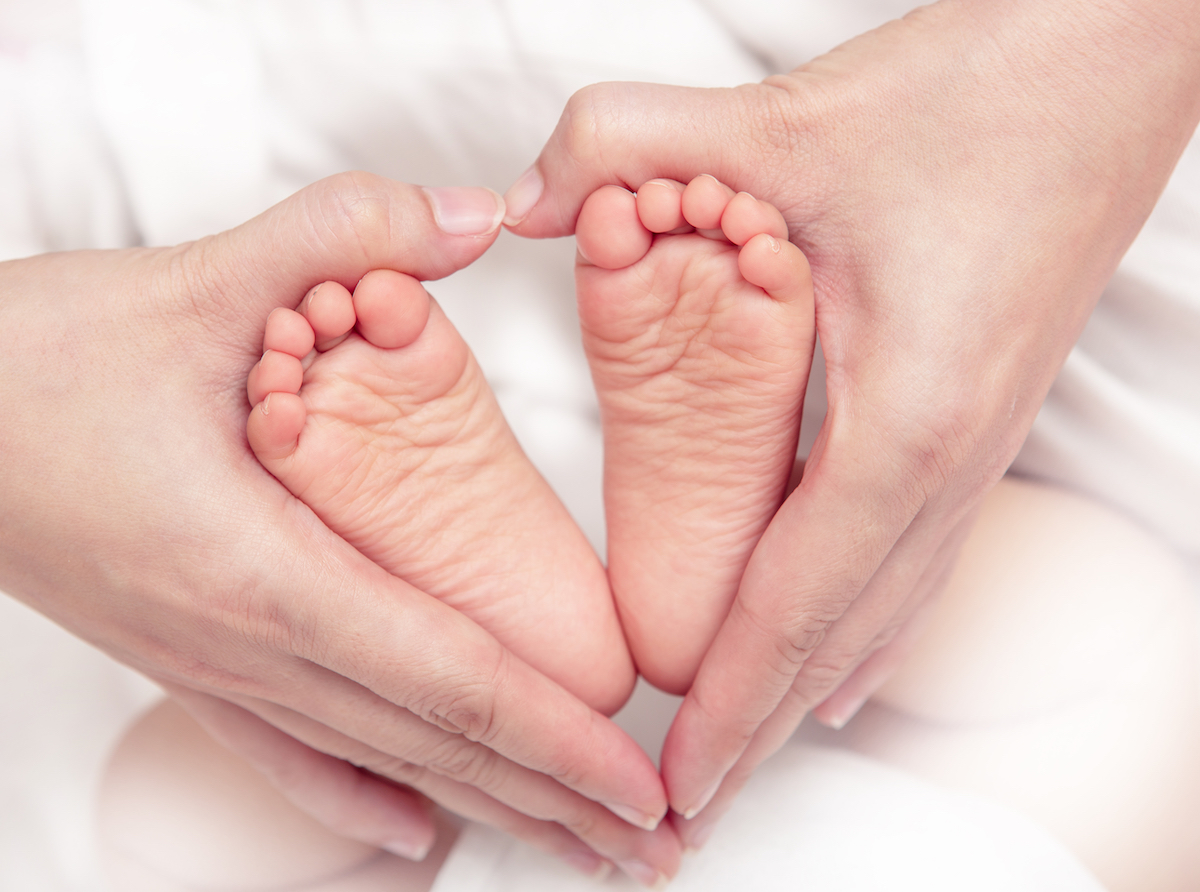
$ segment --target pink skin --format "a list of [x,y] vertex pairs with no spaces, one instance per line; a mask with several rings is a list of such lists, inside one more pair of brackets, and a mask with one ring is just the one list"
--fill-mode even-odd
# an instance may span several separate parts
[[655,685],[678,694],[687,690],[705,651],[726,615],[751,552],[781,502],[794,460],[801,407],[814,345],[813,296],[807,261],[787,239],[787,228],[778,210],[746,193],[736,193],[710,176],[699,176],[686,186],[669,180],[649,181],[634,195],[613,185],[600,188],[586,200],[575,228],[580,257],[577,281],[584,340],[600,400],[605,437],[605,495],[609,529],[609,574],[624,627],[640,671]]
[[[634,674],[601,563],[556,497],[520,450],[467,346],[417,279],[403,273],[379,268],[365,275],[352,292],[336,282],[325,282],[309,291],[296,310],[278,309],[268,317],[264,339],[265,354],[246,380],[252,405],[246,428],[249,443],[262,464],[331,528],[382,568],[469,616],[518,656],[600,711],[613,712],[631,692]],[[679,855],[668,826],[631,842],[619,816],[596,805],[589,821],[590,844],[611,863],[650,863],[655,877],[675,872]],[[588,869],[602,869],[603,862],[591,858]]]
[[[612,711],[627,697],[633,676],[599,562],[550,490],[521,453],[465,344],[417,280],[394,270],[375,270],[364,276],[352,293],[334,281],[312,288],[296,311],[279,308],[269,316],[263,342],[268,349],[247,380],[247,394],[254,407],[247,421],[247,438],[261,462],[332,527],[383,567],[472,616],[521,656],[598,708]],[[537,611],[538,623],[529,623],[529,611]]]

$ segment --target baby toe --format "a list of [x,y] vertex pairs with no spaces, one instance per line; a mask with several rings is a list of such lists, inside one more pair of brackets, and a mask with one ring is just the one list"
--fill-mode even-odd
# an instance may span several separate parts
[[585,202],[578,219],[575,233],[579,251],[585,261],[603,269],[620,269],[637,262],[649,251],[654,237],[639,220],[636,198],[633,194],[617,186],[607,185],[593,192]]
[[251,412],[247,420],[247,439],[255,455],[270,472],[277,473],[278,467],[275,463],[287,458],[295,452],[306,417],[306,410],[303,402],[297,394],[272,392],[268,394]]
[[312,327],[304,316],[294,310],[278,307],[269,314],[266,324],[263,345],[264,351],[271,350],[288,354],[302,360],[314,348],[315,336]]
[[683,184],[674,180],[660,178],[649,181],[641,186],[636,193],[637,212],[643,226],[652,233],[664,233],[671,232],[685,225],[682,209],[682,196],[685,188]]
[[318,285],[308,293],[297,311],[306,318],[314,332],[316,350],[325,351],[340,343],[353,328],[356,320],[351,293],[339,283],[330,281]]
[[719,230],[725,209],[735,194],[732,189],[711,175],[703,174],[690,181],[683,193],[681,201],[683,215],[687,223],[699,230]]
[[759,233],[751,238],[740,251],[738,261],[739,270],[745,280],[761,288],[772,298],[783,303],[802,303],[810,308],[813,301],[813,289],[809,265],[803,253],[786,239],[778,239],[766,233]]
[[725,237],[735,244],[740,246],[745,244],[756,235],[764,233],[785,241],[788,237],[788,227],[781,213],[770,203],[757,199],[748,193],[742,192],[734,196],[728,203],[722,215],[720,224]]
[[275,392],[284,392],[294,394],[299,391],[303,377],[303,367],[300,359],[287,353],[273,350],[268,350],[250,372],[247,379],[247,395],[251,405],[257,405],[269,394]]
[[430,310],[430,297],[417,279],[399,272],[381,269],[368,272],[358,284],[353,292],[353,305],[359,332],[370,344],[383,349],[394,349],[408,346],[418,338],[428,322]]

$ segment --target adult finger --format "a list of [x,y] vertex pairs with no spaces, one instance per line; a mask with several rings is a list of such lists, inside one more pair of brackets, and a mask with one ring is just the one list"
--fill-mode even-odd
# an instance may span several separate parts
[[[864,463],[862,451],[844,447],[870,441],[865,430],[842,431],[838,413],[832,412],[816,444],[802,480],[764,534],[749,563],[730,614],[706,656],[664,744],[663,768],[673,809],[690,818],[714,797],[726,772],[739,762],[748,745],[759,736],[759,727],[789,698],[791,717],[782,721],[779,744],[789,735],[806,710],[820,702],[852,670],[919,585],[960,517],[925,503],[921,493],[910,493],[911,502],[896,496],[907,488],[895,477],[905,465],[877,447],[871,451],[875,463]],[[845,542],[845,529],[862,531],[852,542]]]
[[598,188],[611,183],[633,191],[654,178],[688,182],[700,173],[709,173],[736,190],[745,189],[761,196],[771,171],[777,171],[783,147],[759,140],[757,132],[775,112],[778,103],[792,103],[792,96],[769,85],[752,84],[726,89],[699,89],[635,83],[606,83],[585,88],[571,97],[552,135],[537,160],[505,194],[505,225],[521,236],[537,238],[570,235],[585,198]]
[[[303,608],[272,636],[290,657],[284,679],[271,659],[241,668],[255,682],[232,685],[225,679],[217,692],[316,750],[421,790],[452,809],[459,800],[475,804],[466,816],[482,819],[497,813],[527,840],[583,866],[588,848],[651,884],[677,871],[680,846],[668,826],[653,834],[637,828],[657,825],[667,806],[660,779],[645,753],[611,722],[504,650],[492,637],[457,612],[370,565],[383,579],[366,579],[363,592],[341,592],[348,600],[329,609],[323,599],[309,599],[316,631],[338,620],[341,635],[356,645],[338,653],[308,627]],[[562,834],[548,834],[545,824],[560,826],[575,841],[566,846]],[[535,823],[515,822],[505,809],[527,815]],[[341,539],[322,546],[335,559]],[[321,807],[343,809],[350,805],[326,800]],[[454,802],[441,799],[446,790],[455,791]],[[341,673],[317,664],[321,662],[343,667]],[[374,612],[370,602],[377,591],[382,593]],[[462,792],[473,787],[484,800]],[[382,697],[364,682],[389,693]]]
[[[665,792],[653,764],[637,744],[615,724],[516,657],[466,616],[378,569],[345,546],[363,564],[359,577],[363,582],[348,600],[310,599],[295,605],[289,629],[291,652],[330,672],[320,688],[304,698],[329,710],[320,720],[350,732],[378,733],[373,720],[337,686],[344,678],[371,692],[380,704],[394,704],[420,721],[491,749],[517,764],[549,776],[583,796],[602,803],[639,827],[655,827],[666,812]],[[351,647],[334,647],[320,632],[335,623]],[[336,539],[325,547],[338,548]]]
[[338,835],[379,847],[409,860],[422,860],[435,842],[435,826],[424,801],[412,791],[364,771],[344,761],[307,746],[251,712],[225,700],[178,685],[167,685],[169,692],[213,738],[259,771],[287,800]]
[[[881,652],[887,655],[888,667],[887,675],[876,669],[872,693],[911,649],[951,572],[959,550],[975,518],[972,513],[944,541],[902,605],[881,627],[871,611],[892,609],[873,579],[841,618],[832,624],[810,660],[826,667],[823,683],[815,688],[812,679],[800,672],[773,712],[758,727],[705,806],[689,818],[677,813],[673,820],[686,846],[698,849],[760,763],[782,747],[804,717],[824,695],[824,691],[844,682]],[[675,741],[669,738],[664,750],[664,770],[670,777],[676,775]],[[864,632],[869,635],[875,629],[874,640],[864,645]],[[863,654],[871,654],[860,664]],[[892,649],[893,642],[902,642]]]
[[439,279],[471,263],[496,239],[505,208],[502,197],[483,187],[424,188],[358,171],[335,175],[315,183],[240,226],[190,245],[182,257],[178,274],[188,286],[214,300],[202,308],[206,313],[226,311],[228,324],[260,329],[267,314],[276,306],[295,306],[296,300],[322,281],[336,281],[351,291],[362,276],[374,269],[401,270],[421,280]]
[[[496,824],[519,835],[532,844],[583,867],[584,853],[591,851],[652,886],[673,875],[678,869],[681,846],[673,830],[664,822],[652,832],[631,827],[602,806],[566,789],[550,778],[505,760],[485,747],[421,722],[414,717],[388,715],[388,707],[362,708],[362,712],[377,712],[390,733],[344,735],[310,717],[271,703],[246,701],[242,704],[307,743],[375,773],[419,790],[466,817]],[[348,684],[342,689],[352,699],[363,700]]]
[[979,511],[972,511],[945,541],[927,568],[923,578],[896,616],[896,629],[885,628],[868,649],[867,655],[825,700],[812,709],[815,719],[832,728],[840,729],[851,719],[872,695],[890,679],[917,645],[939,602],[940,596],[952,574],[962,545],[974,524]]

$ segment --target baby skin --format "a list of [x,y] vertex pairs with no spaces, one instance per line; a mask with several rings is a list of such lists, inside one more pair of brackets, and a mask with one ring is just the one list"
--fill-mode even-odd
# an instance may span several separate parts
[[741,575],[759,538],[782,501],[794,461],[803,400],[814,348],[815,326],[811,277],[805,257],[788,239],[787,226],[777,208],[704,175],[686,185],[656,178],[633,193],[606,185],[588,198],[577,221],[577,292],[584,343],[600,403],[604,440],[604,492],[608,531],[608,571],[615,599],[638,670],[653,684],[672,693],[684,693],[736,595]]
[[369,272],[351,291],[334,281],[313,287],[294,310],[276,309],[266,321],[263,357],[248,377],[248,441],[263,466],[334,531],[383,568],[469,616],[520,657],[602,712],[612,713],[626,700],[634,681],[633,669],[600,561],[552,490],[530,463],[510,431],[474,357],[446,316],[416,279],[394,270]]

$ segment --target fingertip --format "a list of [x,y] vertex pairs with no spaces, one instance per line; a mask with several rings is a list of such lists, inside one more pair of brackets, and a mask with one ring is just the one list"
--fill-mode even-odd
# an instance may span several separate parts
[[502,218],[505,226],[516,227],[525,221],[540,199],[545,189],[545,182],[537,163],[528,168],[504,194],[501,201],[505,209]]
[[423,187],[422,191],[428,200],[435,223],[442,232],[454,236],[486,236],[496,232],[507,215],[507,205],[505,200],[492,190],[484,187]]
[[661,760],[661,774],[671,810],[686,819],[693,817],[706,806],[719,786],[725,773],[740,753],[735,753],[732,758],[721,759],[713,748],[722,745],[709,734],[702,716],[697,715],[690,694],[681,705],[671,725],[663,745]]

